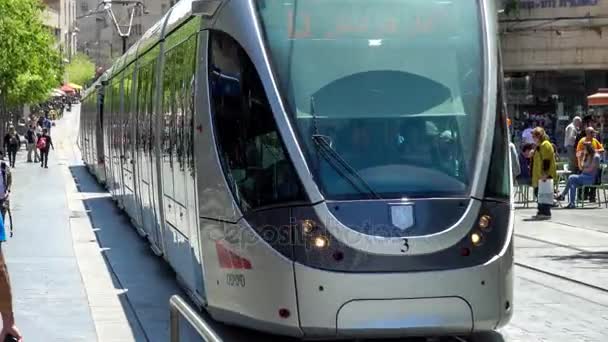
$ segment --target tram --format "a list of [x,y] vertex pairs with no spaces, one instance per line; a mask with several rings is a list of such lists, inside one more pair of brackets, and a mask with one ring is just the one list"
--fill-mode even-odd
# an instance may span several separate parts
[[276,334],[315,339],[442,335],[467,335],[499,328],[509,322],[513,308],[513,216],[507,132],[494,0],[305,0],[239,0],[203,1],[181,0],[85,92],[80,131],[84,162],[126,213],[154,251],[171,265],[190,297],[217,320]]

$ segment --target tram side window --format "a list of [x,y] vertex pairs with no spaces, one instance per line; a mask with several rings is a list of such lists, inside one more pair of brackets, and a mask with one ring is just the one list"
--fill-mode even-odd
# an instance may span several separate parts
[[499,79],[496,109],[497,111],[496,116],[495,131],[489,170],[486,187],[486,196],[491,197],[508,199],[510,195],[510,176],[508,146],[508,137],[506,117],[506,107],[503,96],[504,92],[502,85],[502,78],[499,74]]
[[214,121],[218,147],[223,169],[234,196],[244,212],[261,207],[303,200],[301,187],[292,165],[287,156],[277,130],[275,121],[258,73],[244,50],[230,36],[217,32],[213,32],[211,38],[209,75]]

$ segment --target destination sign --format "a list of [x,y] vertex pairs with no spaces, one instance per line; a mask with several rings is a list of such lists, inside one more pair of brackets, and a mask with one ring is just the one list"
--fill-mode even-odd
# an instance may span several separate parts
[[375,15],[371,12],[343,11],[327,12],[299,10],[297,14],[291,9],[286,11],[287,32],[290,39],[329,39],[341,37],[376,38],[386,38],[392,36],[404,38],[447,31],[454,29],[453,24],[457,21],[449,20],[450,14],[448,8],[439,8],[433,12],[405,13],[394,12],[387,15],[386,11]]
[[597,6],[601,0],[521,0],[520,3],[520,9],[529,9],[556,8],[560,8],[583,7],[588,7]]

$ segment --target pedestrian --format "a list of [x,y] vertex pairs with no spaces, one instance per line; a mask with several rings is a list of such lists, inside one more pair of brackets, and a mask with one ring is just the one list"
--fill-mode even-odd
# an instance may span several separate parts
[[10,126],[9,131],[4,138],[4,150],[8,152],[10,166],[14,168],[15,166],[15,161],[17,152],[20,146],[20,139],[14,127],[15,126]]
[[532,136],[532,134],[533,130],[536,125],[536,122],[529,121],[528,126],[522,133],[522,145],[525,144],[534,144],[534,140]]
[[40,151],[41,167],[48,168],[48,160],[50,149],[51,147],[54,151],[54,148],[51,137],[46,128],[44,128],[42,132],[42,136],[38,140],[37,147]]
[[[532,135],[536,148],[533,156],[532,167],[532,185],[534,188],[534,194],[538,199],[539,182],[544,182],[550,179],[557,180],[557,175],[555,157],[555,151],[545,131],[542,127],[537,127],[533,130]],[[538,219],[547,219],[551,218],[551,204],[541,203],[539,201],[537,215],[533,218]]]
[[585,130],[585,137],[580,140],[577,145],[576,150],[577,156],[579,161],[579,165],[582,165],[582,159],[584,155],[585,149],[585,143],[589,143],[595,149],[598,154],[604,152],[604,147],[596,137],[597,133],[593,126],[588,126]]
[[6,212],[10,205],[9,196],[11,191],[12,183],[12,176],[10,168],[3,160],[0,164],[0,216],[4,220]]
[[[12,302],[13,302],[12,297],[10,281],[8,271],[0,244],[0,313],[2,317],[3,327],[0,336],[0,341],[21,341],[23,340],[22,336],[15,323]],[[4,228],[4,220],[0,219],[0,223]]]
[[43,127],[45,118],[44,113],[41,113],[43,114],[38,117],[37,125],[42,129]]
[[25,135],[27,146],[27,161],[28,163],[32,163],[32,154],[34,154],[34,162],[38,162],[38,155],[36,147],[36,143],[37,139],[36,134],[32,125],[30,125]]
[[44,117],[42,128],[47,130],[47,131],[50,136],[52,124],[52,121],[49,119],[48,114]]
[[3,328],[0,334],[0,341],[22,341],[22,336],[15,324],[12,306],[12,297],[8,272],[1,247],[1,243],[6,241],[5,223],[5,215],[8,204],[8,199],[12,182],[11,179],[10,169],[5,162],[0,162],[0,171],[1,173],[0,182],[0,267],[0,311],[3,323]]
[[569,204],[566,208],[571,209],[575,208],[577,188],[584,185],[590,185],[595,183],[600,169],[600,155],[591,143],[586,142],[584,145],[584,153],[582,165],[580,165],[581,173],[576,175],[570,175],[565,188],[561,194],[556,198],[561,201],[564,200],[567,192],[569,195]]
[[531,185],[531,161],[533,154],[534,149],[534,145],[530,144],[525,144],[522,148],[520,155],[519,153],[519,158],[520,172],[516,179],[518,185]]

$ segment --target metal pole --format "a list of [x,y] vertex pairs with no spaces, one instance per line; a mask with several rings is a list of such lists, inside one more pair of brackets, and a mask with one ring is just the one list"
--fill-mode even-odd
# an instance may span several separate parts
[[102,66],[101,65],[101,51],[102,47],[101,36],[102,22],[99,17],[95,17],[96,29],[96,40],[97,44],[96,59],[96,67]]
[[124,55],[127,51],[127,42],[128,36],[124,35],[122,37],[121,35],[122,41],[122,54]]
[[179,316],[181,316],[196,330],[200,337],[202,337],[205,342],[222,342],[222,340],[204,320],[198,315],[196,311],[189,306],[182,298],[177,295],[173,295],[170,299],[169,303],[170,307],[170,323],[171,333],[170,331],[171,342],[179,342],[180,335],[179,334]]
[[180,338],[179,325],[179,313],[177,308],[171,305],[170,310],[170,342],[179,342]]

